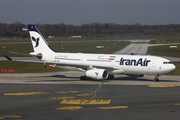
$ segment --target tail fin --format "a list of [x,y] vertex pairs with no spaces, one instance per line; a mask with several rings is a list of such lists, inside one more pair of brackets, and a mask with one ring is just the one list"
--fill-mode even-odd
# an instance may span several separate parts
[[54,53],[54,50],[52,50],[45,39],[39,31],[35,25],[33,25],[29,24],[28,26],[30,37],[34,51],[33,55],[34,54],[35,55],[43,52],[50,53]]

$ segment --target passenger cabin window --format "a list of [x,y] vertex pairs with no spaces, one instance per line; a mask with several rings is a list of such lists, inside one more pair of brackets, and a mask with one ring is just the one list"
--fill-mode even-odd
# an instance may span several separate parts
[[163,64],[173,64],[170,62],[163,62]]

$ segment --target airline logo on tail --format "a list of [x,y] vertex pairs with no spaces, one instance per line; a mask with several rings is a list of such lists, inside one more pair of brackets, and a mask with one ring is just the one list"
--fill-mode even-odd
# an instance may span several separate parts
[[39,44],[39,40],[40,40],[38,36],[38,38],[32,37],[32,40],[37,44],[33,47],[37,47]]

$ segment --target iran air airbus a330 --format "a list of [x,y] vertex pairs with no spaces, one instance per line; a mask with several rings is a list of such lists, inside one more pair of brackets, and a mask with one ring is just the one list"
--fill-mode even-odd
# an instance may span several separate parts
[[34,51],[29,54],[35,56],[38,58],[44,63],[57,67],[62,67],[66,66],[67,67],[85,72],[85,75],[80,77],[81,81],[82,80],[89,78],[100,80],[103,79],[114,79],[114,75],[117,74],[121,74],[132,75],[140,77],[144,76],[146,74],[155,75],[154,81],[159,81],[159,75],[171,72],[175,69],[175,65],[173,64],[168,60],[164,58],[155,56],[145,55],[133,55],[101,54],[95,54],[73,53],[68,53],[56,52],[50,48],[50,47],[44,38],[35,25],[28,25],[28,26],[30,37]]

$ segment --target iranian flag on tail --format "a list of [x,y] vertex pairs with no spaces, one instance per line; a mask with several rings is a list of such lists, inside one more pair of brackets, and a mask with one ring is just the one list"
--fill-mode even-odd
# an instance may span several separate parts
[[115,60],[116,56],[110,56],[108,60]]

